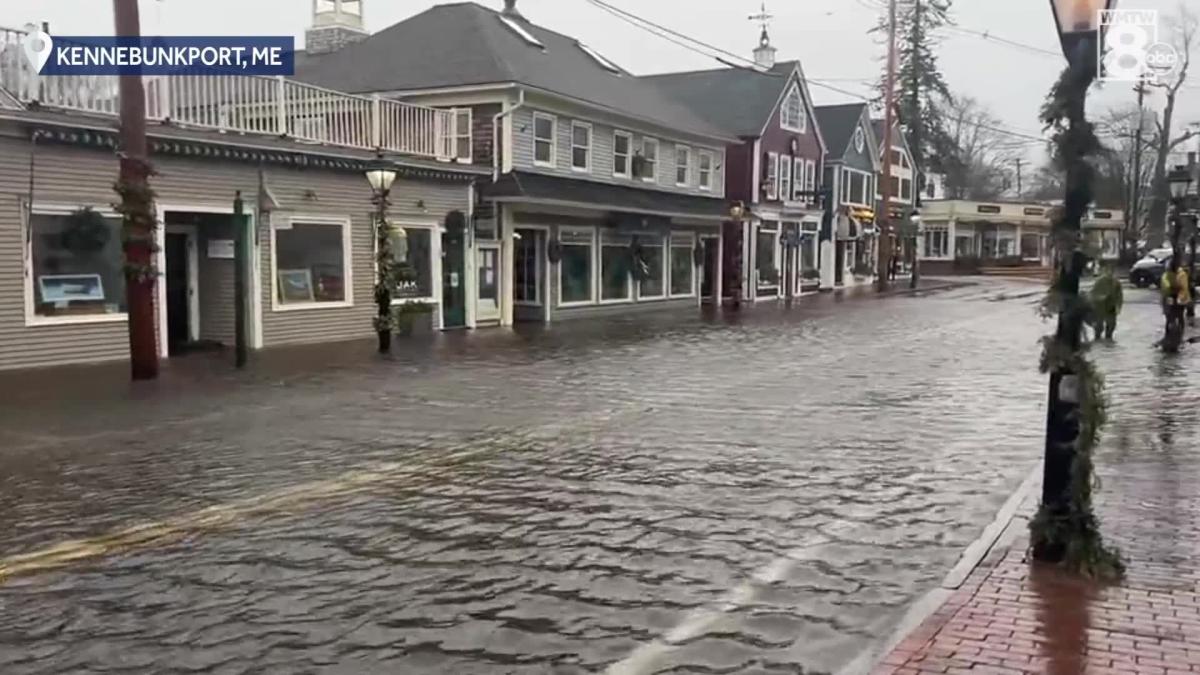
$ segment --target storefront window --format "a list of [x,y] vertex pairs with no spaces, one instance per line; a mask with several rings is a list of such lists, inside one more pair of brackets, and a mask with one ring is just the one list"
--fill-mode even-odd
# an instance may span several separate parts
[[949,236],[948,230],[942,229],[929,229],[924,234],[924,257],[941,258],[948,256]]
[[125,313],[126,305],[120,218],[101,217],[92,212],[69,215],[32,214],[30,240],[32,251],[32,287],[35,315],[45,317],[66,317]]
[[520,236],[514,240],[514,254],[513,285],[514,302],[522,304],[540,304],[540,270],[541,260],[539,254],[539,239],[541,232],[536,230],[523,229],[516,232]]
[[693,258],[694,242],[691,237],[673,236],[671,242],[670,275],[670,295],[675,296],[685,296],[694,294],[694,268]]
[[343,302],[347,300],[347,278],[345,266],[344,224],[292,222],[288,227],[275,230],[275,252],[277,301],[281,305]]
[[563,230],[560,234],[561,250],[560,271],[561,303],[589,303],[593,301],[593,230]]
[[429,299],[434,298],[432,260],[432,231],[426,228],[402,227],[393,226],[391,240],[393,256],[397,264],[399,280],[395,297],[399,299]]
[[807,281],[815,279],[815,276],[818,271],[817,256],[817,240],[816,231],[809,232],[806,227],[800,242],[800,256],[801,278]]
[[955,257],[973,257],[977,255],[976,247],[975,245],[976,241],[973,235],[956,236],[955,253]]
[[665,252],[662,237],[642,237],[640,241],[646,274],[644,279],[640,282],[639,297],[644,299],[659,298],[663,297],[665,293]]
[[1040,242],[1041,236],[1037,234],[1023,234],[1020,241],[1021,257],[1027,259],[1036,259],[1040,258]]
[[630,256],[629,249],[630,243],[627,239],[615,238],[604,242],[601,248],[601,301],[629,300],[631,296]]
[[779,275],[776,263],[776,254],[778,230],[763,228],[758,231],[756,241],[756,268],[758,280],[757,287],[760,292],[765,291],[769,293],[778,291]]

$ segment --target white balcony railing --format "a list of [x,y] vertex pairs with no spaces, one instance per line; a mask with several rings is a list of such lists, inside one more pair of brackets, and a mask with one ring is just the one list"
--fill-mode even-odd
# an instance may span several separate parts
[[[455,110],[434,108],[374,97],[359,96],[313,86],[280,77],[171,75],[167,76],[144,76],[147,119],[224,132],[284,136],[305,142],[360,149],[374,149],[442,160],[455,159],[454,125],[457,118]],[[27,38],[24,31],[0,28],[0,87],[21,104],[113,116],[119,113],[118,77],[112,76],[39,76],[28,61],[21,43]]]

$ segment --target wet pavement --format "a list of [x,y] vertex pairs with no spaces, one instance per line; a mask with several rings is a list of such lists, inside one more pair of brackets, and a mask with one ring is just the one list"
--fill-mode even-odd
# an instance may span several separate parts
[[[1097,345],[1094,351],[1108,382],[1110,423],[1095,456],[1100,489],[1095,495],[1096,509],[1106,541],[1120,550],[1127,565],[1126,578],[1116,585],[1103,585],[1067,576],[1052,567],[1030,564],[1026,537],[1020,537],[972,576],[968,583],[892,652],[877,671],[878,675],[909,675],[979,671],[1063,675],[1115,673],[1157,675],[1200,673],[1200,489],[1200,424],[1196,424],[1200,401],[1200,345],[1193,345],[1178,356],[1164,356],[1149,347],[1159,336],[1158,308],[1141,292],[1131,291],[1135,302],[1126,308],[1115,345]],[[1024,513],[1031,517],[1037,503],[1025,506]],[[1012,526],[1022,532],[1026,525],[1018,520]]]
[[[0,672],[422,673],[777,672],[836,669],[892,630],[909,603],[939,581],[1040,457],[1046,379],[1037,373],[1038,337],[1049,329],[1034,316],[1041,290],[1023,282],[985,281],[973,286],[892,298],[816,299],[790,309],[759,308],[734,318],[682,314],[557,325],[547,330],[446,335],[381,362],[366,344],[272,353],[250,373],[234,374],[212,361],[192,360],[149,387],[123,387],[115,369],[69,370],[52,386],[27,375],[3,384],[12,395],[0,409],[0,567],[22,572],[0,581]],[[1140,390],[1163,378],[1140,327],[1121,332],[1114,392]],[[1133,298],[1126,310],[1126,327],[1155,309]]]

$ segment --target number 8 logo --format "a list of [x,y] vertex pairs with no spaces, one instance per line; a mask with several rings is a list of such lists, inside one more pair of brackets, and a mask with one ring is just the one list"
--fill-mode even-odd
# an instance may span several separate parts
[[1122,24],[1110,26],[1105,39],[1105,51],[1103,62],[1106,77],[1115,80],[1137,81],[1143,79],[1147,69],[1146,53],[1150,40],[1147,30],[1141,26]]

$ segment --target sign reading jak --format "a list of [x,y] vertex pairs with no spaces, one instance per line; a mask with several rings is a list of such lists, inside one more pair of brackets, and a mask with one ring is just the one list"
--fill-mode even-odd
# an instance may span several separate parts
[[156,36],[134,37],[90,36],[51,36],[39,31],[29,35],[25,41],[26,54],[40,75],[294,75],[295,53],[294,38],[289,36]]

